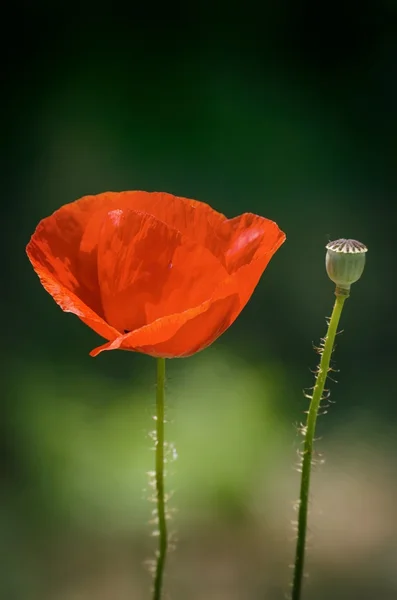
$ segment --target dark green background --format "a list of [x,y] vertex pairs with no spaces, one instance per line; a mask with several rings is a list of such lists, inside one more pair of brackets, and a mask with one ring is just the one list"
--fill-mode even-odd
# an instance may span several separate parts
[[3,396],[0,429],[2,491],[0,509],[0,596],[6,600],[122,600],[150,598],[150,579],[142,562],[154,556],[146,473],[154,464],[148,434],[152,426],[155,362],[148,357],[120,352],[106,353],[94,360],[87,355],[101,340],[75,317],[63,313],[41,287],[25,255],[25,245],[40,219],[77,197],[109,190],[140,189],[163,191],[202,200],[231,217],[247,210],[274,219],[287,234],[287,242],[273,258],[250,302],[232,328],[208,350],[189,359],[169,361],[167,436],[179,453],[167,479],[178,542],[168,565],[167,588],[173,600],[281,600],[288,589],[294,548],[293,502],[298,496],[297,451],[300,441],[296,431],[307,405],[301,390],[311,385],[318,358],[311,347],[323,334],[333,301],[333,287],[324,270],[325,245],[331,238],[354,237],[369,246],[367,269],[345,306],[336,354],[339,385],[330,383],[335,404],[320,422],[318,448],[326,462],[314,471],[306,599],[391,599],[397,596],[397,528],[395,513],[397,497],[394,279],[397,175],[397,5],[392,1],[318,3],[287,1],[244,4],[245,15],[237,16],[237,5],[201,3],[181,8],[153,6],[106,7],[96,3],[20,6],[3,25],[3,166],[2,229],[4,284],[0,299],[3,317]]

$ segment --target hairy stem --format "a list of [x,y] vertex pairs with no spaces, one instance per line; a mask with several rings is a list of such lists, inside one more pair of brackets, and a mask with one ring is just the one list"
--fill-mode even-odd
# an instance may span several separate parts
[[154,583],[153,600],[161,600],[163,576],[168,544],[166,514],[164,483],[164,450],[165,446],[164,439],[164,408],[165,386],[165,358],[157,358],[157,381],[156,404],[156,434],[155,457],[155,477],[159,539],[159,545],[157,555],[157,560]]
[[323,396],[325,382],[329,369],[330,361],[338,326],[344,303],[349,294],[337,288],[336,292],[336,298],[329,324],[327,333],[322,351],[320,364],[315,383],[307,418],[307,422],[304,431],[304,446],[302,464],[300,494],[298,520],[298,535],[297,540],[292,589],[292,600],[300,600],[301,596],[303,574],[304,570],[309,494],[313,449],[315,430],[319,407]]

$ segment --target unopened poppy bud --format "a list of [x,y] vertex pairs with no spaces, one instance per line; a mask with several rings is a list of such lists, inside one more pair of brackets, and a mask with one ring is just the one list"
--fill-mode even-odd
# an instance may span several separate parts
[[329,277],[336,285],[336,294],[348,296],[351,284],[356,282],[361,276],[364,270],[367,248],[364,244],[355,240],[342,238],[328,243],[326,247],[327,251],[326,256],[326,269]]

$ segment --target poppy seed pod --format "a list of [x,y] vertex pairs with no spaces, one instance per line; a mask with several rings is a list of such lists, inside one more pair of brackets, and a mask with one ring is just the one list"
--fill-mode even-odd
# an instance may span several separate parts
[[327,251],[326,256],[326,268],[328,276],[336,285],[340,293],[347,295],[350,289],[351,284],[356,282],[361,276],[364,270],[367,248],[364,244],[355,240],[342,238],[335,241],[329,242],[326,246]]

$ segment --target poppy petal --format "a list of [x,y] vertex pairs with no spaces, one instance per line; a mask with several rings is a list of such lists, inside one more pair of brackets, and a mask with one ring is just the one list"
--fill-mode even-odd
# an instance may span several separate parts
[[205,203],[161,192],[127,191],[123,192],[106,192],[101,194],[82,197],[74,203],[80,206],[81,212],[92,211],[92,217],[86,230],[82,242],[82,248],[86,252],[91,253],[96,245],[98,240],[103,220],[108,212],[115,209],[129,209],[150,214],[188,237],[199,244],[212,250],[212,246],[217,247],[217,231],[221,224],[227,221],[226,217]]
[[247,303],[255,289],[262,274],[273,255],[285,240],[285,234],[279,230],[276,224],[272,224],[271,231],[257,256],[224,279],[215,291],[213,297],[202,304],[185,312],[164,317],[93,350],[90,354],[94,356],[105,350],[123,349],[141,352],[154,356],[159,356],[167,358],[188,356],[203,349],[212,343],[233,323]]
[[135,330],[164,316],[183,312],[192,307],[198,306],[213,296],[215,289],[228,273],[209,250],[189,239],[151,215],[137,211],[117,209],[109,212],[103,221],[99,237],[98,256],[98,276],[103,308],[107,322],[120,332]]
[[229,225],[231,234],[228,240],[228,247],[225,254],[226,265],[228,272],[234,275],[242,306],[247,303],[273,255],[284,242],[286,237],[275,222],[250,213],[246,213],[229,221]]
[[228,327],[239,303],[239,298],[236,293],[216,300],[208,300],[198,307],[188,310],[183,313],[176,314],[161,318],[154,322],[135,331],[120,337],[113,341],[96,348],[90,352],[90,356],[97,356],[101,351],[120,349],[142,352],[155,357],[175,358],[188,356],[205,348],[215,341]]
[[42,220],[37,227],[26,249],[28,256],[37,272],[35,265],[39,265],[42,271],[46,271],[51,278],[58,282],[60,286],[73,293],[96,313],[102,317],[102,310],[96,273],[86,267],[90,259],[89,252],[80,251],[81,242],[87,225],[92,216],[92,212],[89,206],[73,202],[62,207],[50,216]]
[[63,285],[45,269],[43,269],[41,264],[35,260],[33,252],[29,257],[32,263],[33,267],[46,291],[51,295],[57,304],[61,307],[63,311],[72,313],[79,317],[83,322],[104,338],[110,340],[114,340],[119,336],[119,332],[113,328],[90,308],[80,300],[81,299]]
[[218,235],[222,248],[225,265],[229,273],[233,273],[243,266],[249,263],[261,254],[269,252],[274,253],[273,247],[282,236],[285,240],[285,234],[281,232],[277,224],[270,220],[251,213],[244,213],[238,217],[225,221],[220,228]]

